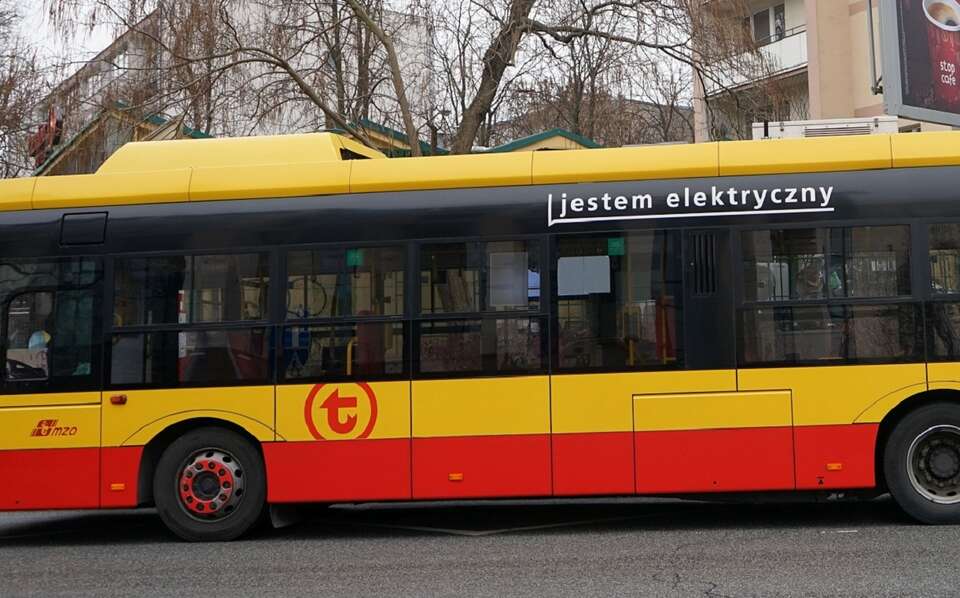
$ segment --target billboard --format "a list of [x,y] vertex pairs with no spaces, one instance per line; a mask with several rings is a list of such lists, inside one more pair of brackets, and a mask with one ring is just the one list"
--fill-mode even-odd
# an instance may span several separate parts
[[887,113],[916,120],[960,127],[960,0],[882,0],[881,10],[883,65],[883,85]]

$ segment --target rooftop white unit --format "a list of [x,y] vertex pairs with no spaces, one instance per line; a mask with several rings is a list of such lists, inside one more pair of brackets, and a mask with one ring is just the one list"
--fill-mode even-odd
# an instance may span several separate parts
[[802,138],[837,136],[847,136],[896,133],[899,131],[898,120],[896,116],[880,116],[878,117],[791,121],[761,122],[753,122],[752,129],[753,139]]

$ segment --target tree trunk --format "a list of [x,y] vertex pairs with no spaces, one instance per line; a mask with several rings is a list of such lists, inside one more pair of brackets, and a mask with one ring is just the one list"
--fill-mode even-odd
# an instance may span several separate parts
[[453,153],[463,154],[470,153],[480,127],[489,112],[506,70],[512,63],[525,31],[524,24],[537,0],[511,0],[509,15],[502,27],[484,54],[482,76],[477,93],[463,114],[452,144]]

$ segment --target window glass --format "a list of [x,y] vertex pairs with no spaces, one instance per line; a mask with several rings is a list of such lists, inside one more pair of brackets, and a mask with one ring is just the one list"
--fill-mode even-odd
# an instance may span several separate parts
[[44,380],[50,377],[50,350],[51,332],[54,328],[54,292],[28,292],[14,297],[10,302],[7,313],[7,346],[5,376],[7,380]]
[[960,360],[960,304],[956,303],[933,302],[926,305],[926,325],[930,360],[946,360],[955,361]]
[[291,252],[288,256],[288,281],[287,318],[329,318],[343,316],[398,316],[404,313],[404,291],[405,251],[403,247],[364,247],[360,248],[341,248]]
[[559,367],[564,369],[665,367],[679,365],[682,353],[679,346],[682,306],[682,279],[680,233],[673,231],[658,231],[623,235],[599,235],[562,237],[558,239],[557,282],[558,295]]
[[269,259],[266,253],[237,255],[173,256],[118,259],[115,266],[115,297],[114,326],[122,326],[185,323],[203,323],[261,320],[267,318],[267,308]]
[[910,241],[909,226],[858,227],[832,230],[833,239],[831,246],[834,253],[831,260],[830,292],[832,297],[891,297],[910,295]]
[[[744,269],[744,297],[746,301],[785,301],[823,298],[825,293],[826,273],[826,231],[822,229],[786,229],[743,232],[742,238]],[[830,283],[839,286],[841,281],[837,279]]]
[[289,380],[329,377],[365,379],[402,375],[406,372],[404,365],[405,329],[403,324],[374,322],[327,326],[293,326],[286,329],[283,336],[284,360],[284,379]]
[[897,361],[917,359],[922,355],[917,308],[914,304],[876,305],[787,306],[770,307],[747,310],[742,313],[741,338],[741,364],[748,365],[790,363],[803,363],[877,361]]
[[960,224],[937,224],[931,226],[929,230],[929,241],[930,245],[929,256],[932,292],[936,294],[951,294],[960,293]]
[[113,335],[110,382],[115,386],[142,385],[174,386],[180,384],[254,384],[268,382],[270,336],[264,328],[244,330],[189,331],[169,331]]
[[484,257],[480,243],[455,243],[453,244],[430,244],[422,246],[420,259],[421,277],[421,312],[427,314],[475,312],[480,311],[480,295],[481,273],[484,263]]
[[482,243],[461,243],[429,244],[422,246],[420,259],[421,275],[420,283],[421,312],[427,314],[483,312],[536,311],[540,309],[540,290],[539,243],[525,240]]
[[519,373],[540,371],[544,369],[545,343],[544,322],[538,318],[486,318],[466,320],[423,322],[419,323],[419,372],[427,374],[462,373]]

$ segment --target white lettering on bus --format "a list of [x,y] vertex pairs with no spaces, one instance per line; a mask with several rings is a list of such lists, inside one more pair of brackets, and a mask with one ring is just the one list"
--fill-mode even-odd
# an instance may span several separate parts
[[[836,210],[831,205],[835,190],[833,186],[824,187],[730,188],[725,189],[712,186],[707,192],[685,187],[658,197],[648,193],[616,194],[606,191],[599,195],[585,196],[571,196],[566,192],[561,192],[557,198],[554,193],[548,193],[548,226],[563,223],[642,219],[736,216],[756,214],[773,214],[831,212]],[[784,207],[794,203],[799,207]]]

